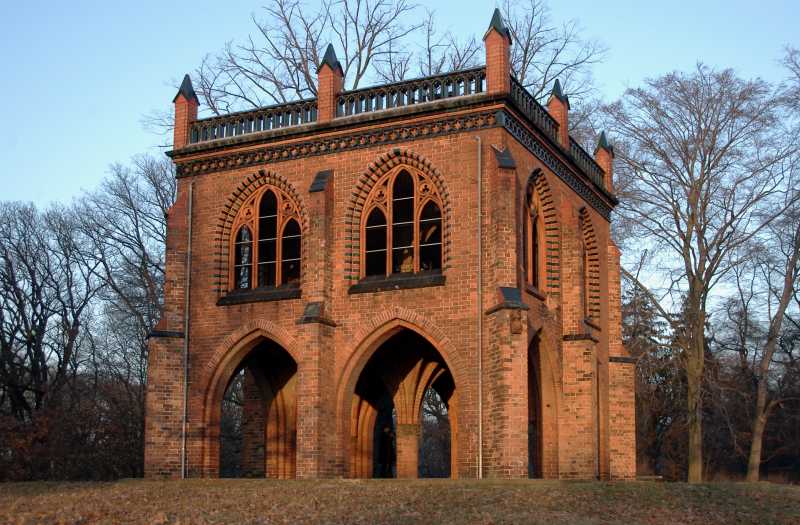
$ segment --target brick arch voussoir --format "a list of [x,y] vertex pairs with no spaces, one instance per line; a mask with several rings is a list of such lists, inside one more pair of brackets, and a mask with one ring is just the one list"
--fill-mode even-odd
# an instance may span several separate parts
[[589,319],[596,323],[600,320],[600,254],[596,235],[592,220],[588,211],[585,207],[580,210],[580,224],[582,237],[586,246],[588,261],[588,282],[589,290],[587,291],[589,298],[588,302],[589,314]]
[[449,355],[442,356],[447,360],[454,359],[456,355],[451,340],[442,329],[428,318],[411,309],[399,306],[391,306],[360,325],[359,329],[355,333],[352,340],[360,343],[367,340],[372,335],[382,330],[393,321],[402,321],[419,328],[423,336],[429,339],[435,347],[442,348],[444,353]]
[[286,329],[269,320],[261,319],[247,322],[229,334],[215,349],[203,368],[205,375],[210,376],[217,370],[220,364],[228,355],[231,351],[238,348],[242,342],[255,335],[271,340],[283,347],[299,366],[300,360],[300,355],[295,337]]
[[302,240],[302,247],[303,253],[307,253],[310,222],[307,211],[300,194],[292,184],[284,177],[272,171],[261,170],[249,174],[241,181],[230,195],[223,206],[215,227],[215,235],[214,235],[217,275],[213,290],[218,294],[224,293],[227,289],[228,284],[227,279],[228,272],[229,240],[232,233],[232,228],[241,207],[249,197],[265,185],[271,185],[283,191],[295,202],[300,213],[301,230],[303,235]]
[[551,188],[546,175],[542,170],[538,169],[532,172],[527,183],[527,187],[533,187],[537,194],[542,207],[541,211],[544,225],[545,251],[546,256],[545,265],[545,291],[557,297],[560,293],[561,243],[561,229],[557,209]]
[[442,201],[442,216],[444,220],[443,243],[443,268],[447,268],[450,257],[450,226],[452,222],[452,210],[451,201],[444,178],[438,169],[426,158],[411,150],[399,149],[394,149],[381,155],[367,166],[366,171],[359,177],[347,207],[345,223],[347,230],[346,238],[348,246],[345,256],[345,273],[347,278],[352,281],[358,280],[360,273],[360,233],[361,215],[370,193],[376,184],[384,175],[397,166],[406,165],[418,170],[430,178],[433,182]]

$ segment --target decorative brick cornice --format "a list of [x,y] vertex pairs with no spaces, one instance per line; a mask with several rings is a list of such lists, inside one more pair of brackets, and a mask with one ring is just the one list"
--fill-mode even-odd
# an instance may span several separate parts
[[546,138],[536,136],[520,123],[517,117],[509,111],[484,110],[472,113],[449,116],[445,114],[434,120],[399,123],[322,138],[313,138],[277,145],[273,145],[191,160],[176,160],[176,174],[178,178],[296,159],[376,146],[392,144],[493,127],[499,125],[503,127],[605,218],[609,220],[614,200],[613,196],[608,196],[610,203],[602,198],[563,160],[549,151],[543,144]]
[[604,200],[561,159],[549,151],[542,143],[543,139],[536,136],[520,123],[514,115],[506,111],[499,110],[496,117],[497,124],[505,129],[522,145],[541,161],[590,205],[599,212],[602,217],[609,221],[613,205]]
[[291,143],[264,147],[201,159],[182,161],[177,161],[177,178],[253,166],[307,157],[428,138],[491,127],[496,125],[494,111],[484,111],[470,114],[451,116],[429,121],[403,123],[336,136],[313,139]]

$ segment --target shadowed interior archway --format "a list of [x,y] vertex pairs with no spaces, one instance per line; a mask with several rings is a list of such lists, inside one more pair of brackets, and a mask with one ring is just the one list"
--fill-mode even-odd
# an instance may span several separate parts
[[455,472],[455,383],[445,361],[430,341],[407,327],[396,331],[375,349],[359,375],[352,393],[350,424],[350,477],[389,477],[414,478],[419,476],[422,408],[427,390],[433,389],[445,405],[444,417],[448,419],[450,435],[449,458],[443,459],[450,465],[446,472]]
[[[292,355],[281,345],[268,337],[259,335],[248,338],[247,343],[232,351],[230,357],[223,362],[212,379],[207,398],[205,447],[206,475],[236,477],[294,478],[296,469],[297,406],[296,402],[297,364]],[[230,414],[223,414],[223,407],[236,406],[238,421],[231,421]],[[224,463],[221,457],[223,453],[229,454]]]

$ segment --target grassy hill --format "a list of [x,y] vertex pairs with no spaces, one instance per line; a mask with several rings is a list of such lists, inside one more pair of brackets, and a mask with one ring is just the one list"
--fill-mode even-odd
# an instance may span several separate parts
[[0,523],[121,523],[154,524],[267,523],[271,524],[326,523],[392,524],[397,523],[468,524],[540,523],[545,524],[654,523],[689,524],[800,523],[800,487],[768,484],[723,483],[692,486],[680,483],[635,482],[625,483],[531,481],[369,480],[276,481],[270,480],[194,480],[175,482],[126,480],[113,483],[13,483],[0,485]]

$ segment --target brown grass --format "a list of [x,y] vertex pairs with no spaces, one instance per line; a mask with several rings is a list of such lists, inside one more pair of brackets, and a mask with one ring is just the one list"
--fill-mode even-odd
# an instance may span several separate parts
[[41,523],[88,524],[99,523],[176,524],[245,523],[284,524],[306,523],[411,524],[415,523],[462,524],[540,523],[545,524],[654,523],[687,524],[800,523],[800,487],[765,484],[723,483],[692,486],[680,483],[635,482],[627,483],[530,481],[370,480],[274,481],[270,480],[192,480],[180,482],[127,480],[114,483],[20,483],[0,485],[0,523]]

